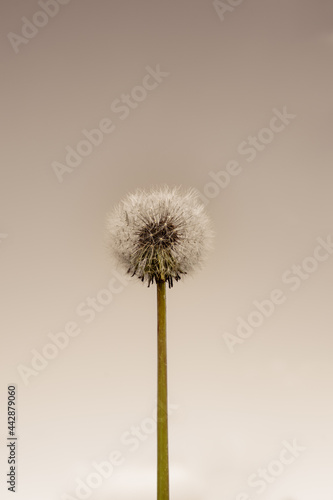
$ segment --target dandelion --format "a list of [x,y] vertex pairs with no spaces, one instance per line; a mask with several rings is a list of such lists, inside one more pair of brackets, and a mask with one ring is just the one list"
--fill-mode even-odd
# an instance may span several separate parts
[[124,199],[107,218],[107,233],[108,245],[114,257],[126,272],[136,277],[149,286],[155,282],[157,286],[158,380],[157,444],[157,500],[169,500],[168,422],[167,399],[167,359],[166,336],[166,282],[171,289],[174,283],[201,266],[211,245],[212,234],[211,223],[204,210],[204,206],[199,201],[199,194],[193,189],[183,191],[179,188],[162,187],[148,191],[138,190]]

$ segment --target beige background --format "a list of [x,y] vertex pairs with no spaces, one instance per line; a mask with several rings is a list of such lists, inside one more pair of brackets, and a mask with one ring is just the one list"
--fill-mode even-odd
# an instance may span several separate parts
[[[332,500],[332,314],[333,254],[293,291],[281,276],[314,254],[318,239],[332,236],[333,6],[330,0],[246,0],[219,16],[210,0],[157,1],[71,0],[15,53],[7,33],[21,34],[23,16],[31,20],[40,7],[35,0],[1,1],[2,118],[0,248],[1,282],[1,395],[0,430],[3,443],[6,436],[6,388],[9,383],[17,384],[18,483],[16,500],[74,499],[77,478],[84,480],[95,471],[91,463],[105,461],[117,449],[124,460],[89,498],[122,500],[155,498],[156,433],[140,435],[136,451],[121,442],[122,435],[141,425],[148,431],[156,401],[156,353],[155,290],[135,281],[117,287],[119,291],[89,324],[76,308],[89,297],[96,297],[114,276],[103,239],[105,214],[134,188],[161,184],[195,186],[202,194],[213,193],[206,206],[216,230],[215,248],[202,272],[177,284],[168,294],[169,399],[174,408],[170,417],[171,492],[173,500],[298,500]],[[81,130],[96,128],[104,117],[112,120],[115,128],[60,184],[51,163],[65,161],[66,145],[74,148],[84,137]],[[255,309],[253,301],[267,299],[275,288],[281,290],[286,300],[231,354],[224,339],[225,332],[236,334],[237,316],[245,318]],[[31,367],[33,348],[39,352],[69,322],[76,322],[81,332],[25,384],[17,367]],[[247,483],[248,477],[278,458],[285,440],[306,448],[261,494]],[[112,103],[141,84],[149,66],[170,74],[123,120],[110,107]],[[226,188],[212,187],[209,173],[223,171],[232,159],[242,167]],[[284,110],[296,117],[272,138],[261,130],[269,125],[274,109]],[[258,134],[270,140],[251,163],[239,150],[241,143]],[[1,498],[14,498],[6,489],[7,451],[1,447]]]

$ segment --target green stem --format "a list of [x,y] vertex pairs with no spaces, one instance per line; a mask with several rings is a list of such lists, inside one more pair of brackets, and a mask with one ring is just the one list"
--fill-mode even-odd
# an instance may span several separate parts
[[157,500],[169,500],[169,470],[168,447],[168,412],[167,389],[167,353],[166,330],[166,286],[164,281],[157,281],[157,293],[158,343],[158,386],[157,423]]

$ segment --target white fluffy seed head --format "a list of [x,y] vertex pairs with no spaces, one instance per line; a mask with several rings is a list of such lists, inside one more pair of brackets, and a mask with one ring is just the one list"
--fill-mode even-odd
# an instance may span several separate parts
[[204,210],[204,206],[199,200],[199,194],[193,188],[185,191],[178,187],[172,189],[166,186],[148,191],[140,190],[128,195],[114,210],[107,218],[107,234],[108,246],[112,254],[124,269],[129,273],[150,284],[154,282],[165,281],[172,287],[174,280],[178,281],[182,274],[190,273],[202,264],[211,245],[212,235],[211,222]]

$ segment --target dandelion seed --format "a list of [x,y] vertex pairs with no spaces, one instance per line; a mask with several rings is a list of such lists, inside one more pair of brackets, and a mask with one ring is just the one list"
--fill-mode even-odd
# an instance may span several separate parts
[[151,283],[162,281],[168,282],[169,288],[184,275],[190,273],[204,261],[212,237],[211,225],[202,205],[198,200],[198,195],[194,189],[183,192],[178,188],[172,189],[166,187],[146,192],[141,189],[127,196],[108,218],[107,223],[107,230],[110,249],[118,261],[132,276],[136,275],[141,281],[147,282],[149,287]]

